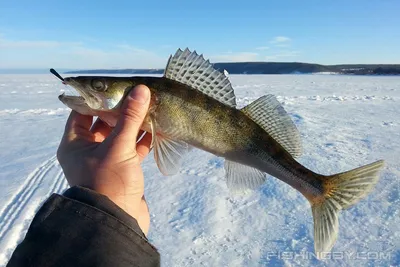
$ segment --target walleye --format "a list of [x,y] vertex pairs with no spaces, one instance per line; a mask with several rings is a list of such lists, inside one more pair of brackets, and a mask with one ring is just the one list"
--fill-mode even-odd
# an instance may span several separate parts
[[168,61],[163,77],[116,77],[82,76],[65,78],[63,82],[74,87],[81,96],[67,96],[63,94],[59,98],[64,104],[82,114],[97,116],[111,126],[115,126],[122,101],[127,94],[135,85],[142,84],[147,85],[151,92],[151,104],[145,120],[142,126],[142,130],[152,133],[155,160],[160,171],[165,175],[175,175],[179,170],[182,159],[192,146],[225,158],[226,184],[231,191],[244,191],[257,188],[265,182],[267,173],[283,181],[302,193],[311,205],[314,223],[314,241],[316,254],[330,251],[336,240],[338,233],[338,215],[340,210],[348,208],[367,195],[379,179],[378,174],[384,164],[382,160],[345,172],[333,175],[323,175],[313,172],[296,161],[302,151],[299,132],[284,109],[273,95],[263,96],[242,109],[237,109],[234,91],[227,76],[213,68],[212,64],[197,53],[179,49]]

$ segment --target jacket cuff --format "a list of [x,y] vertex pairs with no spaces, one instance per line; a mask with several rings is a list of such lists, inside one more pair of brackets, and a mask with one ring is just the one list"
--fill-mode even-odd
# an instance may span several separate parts
[[137,221],[120,208],[105,196],[83,187],[74,187],[69,189],[62,195],[52,194],[39,210],[32,221],[24,240],[17,246],[7,266],[95,266],[160,266],[160,256],[157,250],[152,246],[139,228]]
[[139,226],[136,219],[131,216],[122,209],[106,196],[88,188],[83,187],[79,186],[75,186],[66,190],[63,194],[64,197],[80,202],[102,211],[115,218],[136,232],[138,235],[147,240],[147,238]]

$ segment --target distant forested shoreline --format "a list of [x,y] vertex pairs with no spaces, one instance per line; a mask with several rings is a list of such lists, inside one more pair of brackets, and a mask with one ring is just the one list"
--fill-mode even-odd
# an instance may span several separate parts
[[[325,65],[309,63],[293,62],[232,62],[228,63],[214,63],[215,69],[224,70],[231,74],[300,74],[323,73],[341,74],[362,75],[400,75],[400,64],[355,64],[333,65]],[[63,72],[67,74],[161,74],[165,71],[162,69],[93,69],[91,70],[78,70]]]

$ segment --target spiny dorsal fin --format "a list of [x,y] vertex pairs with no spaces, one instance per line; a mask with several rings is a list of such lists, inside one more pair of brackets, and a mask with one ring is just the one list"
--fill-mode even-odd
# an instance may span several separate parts
[[196,51],[192,52],[186,48],[184,51],[178,49],[174,56],[170,56],[165,70],[164,77],[183,83],[231,107],[236,107],[236,100],[234,91],[227,76],[215,69],[209,61],[204,59],[202,55],[198,55]]
[[294,157],[298,157],[302,154],[302,149],[300,135],[296,127],[289,116],[276,98],[272,95],[267,95],[262,97],[261,97],[252,103],[242,109],[242,111],[261,127]]

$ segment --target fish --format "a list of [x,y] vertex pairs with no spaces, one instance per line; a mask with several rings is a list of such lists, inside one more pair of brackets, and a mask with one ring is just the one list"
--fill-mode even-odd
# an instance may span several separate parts
[[182,164],[182,160],[193,147],[203,150],[225,159],[224,166],[227,187],[233,192],[247,192],[258,188],[265,183],[268,174],[286,183],[301,193],[310,202],[314,227],[314,247],[317,257],[331,250],[337,239],[339,227],[338,217],[341,210],[348,209],[370,193],[379,180],[379,173],[384,166],[384,161],[380,160],[351,170],[331,175],[325,175],[314,172],[298,162],[302,149],[300,134],[290,117],[275,96],[270,94],[262,96],[242,109],[237,108],[234,90],[226,73],[215,69],[213,65],[201,55],[187,49],[178,49],[169,59],[162,77],[135,76],[131,77],[80,76],[65,78],[62,82],[75,88],[80,96],[59,95],[59,100],[70,108],[84,115],[97,116],[113,128],[116,124],[123,100],[133,87],[140,84],[148,86],[151,92],[150,106],[141,129],[152,134],[152,146],[156,163],[162,174],[168,176],[178,173]]

